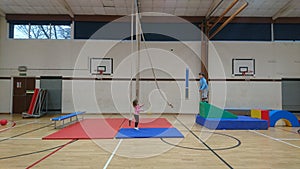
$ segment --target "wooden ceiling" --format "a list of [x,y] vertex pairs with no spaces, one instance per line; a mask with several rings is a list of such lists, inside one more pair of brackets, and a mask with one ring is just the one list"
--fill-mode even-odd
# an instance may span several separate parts
[[[75,15],[127,15],[132,13],[132,4],[133,0],[0,0],[0,15],[4,16],[7,14],[66,14],[72,17]],[[140,8],[140,12],[152,12],[165,13],[177,16],[206,16],[209,10],[215,5],[222,0],[139,0]],[[300,17],[300,5],[299,0],[246,0],[250,5],[237,16],[242,17],[271,17],[275,18],[282,17]],[[233,0],[223,0],[222,4],[217,9],[211,16],[218,16],[231,4]],[[242,0],[235,5],[235,7],[226,15],[229,16],[236,10],[246,1]]]

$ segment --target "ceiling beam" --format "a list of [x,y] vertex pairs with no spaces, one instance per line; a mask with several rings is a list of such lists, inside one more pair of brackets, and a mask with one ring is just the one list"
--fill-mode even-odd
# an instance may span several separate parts
[[230,4],[231,5],[227,7],[227,10],[226,8],[224,12],[223,10],[223,12],[219,17],[217,20],[217,21],[214,22],[212,26],[210,26],[209,30],[213,29],[224,17],[240,0],[235,0]]
[[137,9],[137,13],[141,13],[141,4],[140,0],[136,0]]
[[218,28],[217,30],[212,33],[213,34],[209,36],[209,39],[211,39],[219,32],[230,22],[242,11],[248,6],[248,2],[245,2],[244,5],[243,5],[233,14],[219,27]]
[[294,6],[295,4],[296,6],[295,0],[289,0],[284,6],[275,13],[272,17],[273,20],[277,20],[276,19],[289,13]]
[[224,0],[213,0],[205,16],[206,16],[206,19],[209,19],[211,16],[220,5]]
[[[199,21],[204,19],[204,17],[198,16],[177,16],[179,17],[183,19],[183,20],[180,20],[176,18],[178,17],[168,16],[144,16],[143,14],[143,22],[152,23],[183,23],[187,22],[185,20],[186,20],[193,23],[198,23]],[[75,15],[74,20],[77,21],[90,21],[109,22],[113,21],[117,19],[118,19],[118,22],[129,22],[131,21],[125,19],[129,17],[125,17],[122,15]],[[119,19],[123,17],[125,18],[123,19]]]
[[74,13],[71,8],[70,5],[65,1],[67,0],[57,0],[58,3],[65,9],[67,13],[70,17],[74,18]]
[[0,16],[5,16],[6,14],[2,11],[4,10],[0,9]]
[[69,15],[65,14],[64,15],[46,14],[6,14],[6,20],[12,20],[19,21],[17,20],[30,21],[43,21],[47,20],[64,21],[72,21],[72,19]]

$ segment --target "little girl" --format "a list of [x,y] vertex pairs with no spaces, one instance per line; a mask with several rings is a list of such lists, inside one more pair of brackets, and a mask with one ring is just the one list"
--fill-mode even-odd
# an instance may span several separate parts
[[139,130],[138,126],[139,120],[139,115],[142,110],[142,108],[140,107],[145,106],[143,104],[141,105],[138,104],[138,100],[135,99],[133,102],[134,111],[135,125],[134,129],[137,130]]

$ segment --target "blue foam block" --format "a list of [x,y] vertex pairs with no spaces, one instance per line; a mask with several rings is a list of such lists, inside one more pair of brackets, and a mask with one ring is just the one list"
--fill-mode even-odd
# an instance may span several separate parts
[[132,129],[134,128],[121,128],[117,134],[116,137],[117,139],[126,138],[181,138],[185,137],[181,134],[181,132],[175,128],[141,128],[138,130]]
[[267,130],[268,128],[268,121],[259,119],[253,118],[246,116],[238,116],[238,118],[236,119],[230,119],[210,118],[204,118],[199,115],[197,115],[196,119],[196,123],[197,123],[207,128],[211,129],[222,130],[220,129],[239,130],[249,130],[247,129],[254,130]]
[[300,125],[298,120],[296,116],[290,112],[283,110],[273,110],[269,112],[270,120],[270,127],[274,127],[276,123],[279,119],[285,119],[289,121],[291,123],[292,127],[299,127]]

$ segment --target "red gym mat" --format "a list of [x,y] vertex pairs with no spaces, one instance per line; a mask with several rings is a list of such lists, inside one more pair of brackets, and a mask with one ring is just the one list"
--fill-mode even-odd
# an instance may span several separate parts
[[[172,125],[167,119],[163,118],[140,118],[140,122],[138,126],[140,128],[170,128],[174,127]],[[134,120],[132,120],[131,125],[130,127],[129,125],[129,121],[130,120],[126,119],[121,128],[133,128],[134,126]]]
[[32,115],[36,105],[37,99],[39,93],[39,89],[35,88],[37,89],[34,89],[34,93],[32,98],[31,101],[27,114],[28,114]]
[[104,119],[85,119],[79,122],[75,123],[60,130],[43,138],[44,139],[54,139],[52,140],[61,139],[107,139],[114,138],[120,128],[125,121],[125,118],[106,118]]

